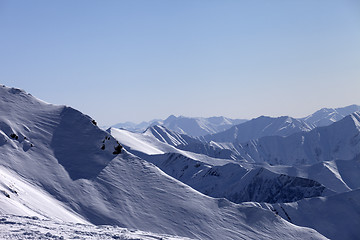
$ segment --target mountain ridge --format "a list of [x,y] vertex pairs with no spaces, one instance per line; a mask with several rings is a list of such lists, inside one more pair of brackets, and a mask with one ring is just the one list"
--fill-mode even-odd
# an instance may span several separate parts
[[[348,106],[336,108],[323,108],[305,117],[299,118],[293,118],[289,116],[276,117],[262,116],[250,120],[240,119],[233,119],[221,116],[219,117],[208,117],[210,118],[175,116],[171,115],[164,120],[159,119],[155,119],[148,122],[142,122],[138,124],[130,122],[116,124],[110,127],[121,128],[135,132],[143,132],[148,128],[155,125],[160,125],[178,133],[194,137],[204,137],[208,135],[217,134],[227,130],[234,126],[250,121],[267,118],[271,118],[274,120],[282,118],[288,118],[296,124],[296,122],[301,122],[304,126],[299,130],[307,130],[322,126],[327,126],[339,120],[352,113],[360,110],[360,105],[353,104]],[[252,139],[256,139],[255,135]]]
[[219,132],[227,129],[236,124],[247,121],[248,120],[242,119],[235,119],[227,118],[222,116],[216,117],[210,117],[206,118],[202,117],[191,117],[177,116],[171,115],[164,120],[156,119],[152,120],[148,122],[143,122],[139,124],[131,123],[121,123],[110,126],[116,128],[121,128],[135,132],[143,132],[148,128],[155,125],[159,125],[164,126],[168,129],[177,132],[181,134],[185,134],[193,137],[197,137],[212,133]]

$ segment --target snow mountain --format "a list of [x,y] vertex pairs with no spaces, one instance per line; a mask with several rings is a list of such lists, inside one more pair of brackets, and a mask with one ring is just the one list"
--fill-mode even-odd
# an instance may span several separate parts
[[360,110],[360,106],[358,105],[350,105],[350,106],[339,108],[324,108],[306,117],[301,119],[308,123],[310,125],[312,125],[318,127],[331,125],[333,123],[342,119],[346,116],[351,114],[355,112],[359,112]]
[[[118,123],[114,125],[110,126],[114,128],[125,129],[134,132],[141,132],[145,131],[148,127],[152,125],[162,121],[161,119],[153,119],[155,120],[147,121],[149,122],[144,121],[140,123],[137,124],[137,123],[130,122]],[[107,126],[106,129],[108,128]]]
[[143,134],[144,135],[154,138],[161,142],[171,145],[178,149],[200,154],[203,154],[208,156],[217,158],[234,159],[236,158],[231,150],[226,149],[219,147],[215,144],[209,143],[202,141],[197,138],[191,137],[185,134],[180,134],[174,131],[172,131],[163,126],[157,125],[148,128]]
[[358,209],[360,209],[360,189],[326,197],[321,197],[305,199],[291,203],[280,203],[271,205],[267,204],[262,204],[265,208],[273,211],[280,216],[295,224],[302,226],[305,226],[316,229],[322,234],[331,239],[358,239],[360,235],[360,221]]
[[[360,110],[360,105],[350,105],[350,106],[339,108],[324,108],[306,117],[297,119],[285,116],[283,117],[274,118],[263,116],[250,120],[247,125],[235,126],[249,121],[244,119],[232,119],[224,117],[194,118],[181,116],[177,117],[173,115],[164,120],[159,119],[155,119],[148,122],[142,122],[138,124],[130,122],[120,123],[111,126],[115,128],[125,129],[134,132],[143,132],[148,128],[152,126],[163,126],[169,130],[193,137],[202,137],[208,135],[212,135],[216,134],[213,139],[209,136],[204,139],[223,142],[244,141],[252,139],[256,139],[260,137],[274,135],[286,136],[298,131],[308,131],[316,127],[323,126],[327,126],[341,119],[350,114]],[[234,127],[226,133],[221,133],[231,128]]]
[[209,135],[204,136],[204,140],[208,142],[212,141],[217,142],[228,142],[232,143],[234,142],[241,143],[246,142],[250,140],[257,139],[266,136],[288,136],[294,133],[304,131],[304,132],[312,130],[315,127],[306,123],[305,121],[285,116],[276,118],[262,116],[257,118],[250,120],[241,124],[236,125],[225,131]]
[[[22,215],[59,221],[101,225],[106,224],[156,233],[201,239],[327,239],[313,229],[297,226],[287,221],[270,211],[259,206],[233,203],[225,199],[208,197],[168,175],[153,164],[121,148],[122,142],[97,127],[93,119],[70,107],[52,105],[41,101],[21,90],[0,86],[0,165],[2,173],[0,201],[4,207],[0,208],[1,213],[7,216]],[[164,150],[181,151],[167,144],[159,142],[160,149],[149,144],[133,138],[128,134],[124,140],[134,143],[135,147],[145,149],[149,152],[160,153]],[[218,160],[202,155],[189,152],[185,154],[209,161]]]
[[[143,134],[130,132],[125,130],[111,129],[111,133],[127,150],[156,165],[166,173],[199,191],[207,195],[214,197],[223,197],[233,202],[238,203],[248,201],[270,202],[268,203],[295,201],[306,197],[323,196],[335,193],[316,181],[295,176],[289,176],[285,174],[272,172],[260,166],[248,164],[242,164],[237,161],[228,159],[214,158],[204,155],[178,149],[159,140],[152,135],[152,131],[147,131]],[[158,149],[158,151],[153,151],[153,149]]]
[[251,162],[267,162],[271,164],[293,165],[310,164],[318,163],[323,161],[338,160],[349,160],[353,159],[360,154],[360,113],[356,112],[327,127],[319,127],[307,132],[299,132],[286,137],[276,136],[270,136],[261,138],[244,143],[231,145],[237,149],[239,155]]
[[223,131],[229,128],[234,125],[247,121],[243,119],[232,119],[224,117],[196,118],[187,117],[181,116],[177,117],[171,114],[167,119],[163,120],[153,120],[149,122],[143,122],[137,125],[130,123],[121,124],[117,124],[111,127],[117,128],[121,128],[135,132],[143,132],[149,127],[156,125],[160,125],[165,127],[170,130],[174,131],[181,134],[185,134],[189,136],[195,137],[202,136],[219,132]]
[[[129,132],[125,130],[110,129],[111,134],[121,143],[127,139],[124,147],[130,151],[153,163],[168,174],[207,195],[215,197],[224,197],[233,202],[253,201],[248,203],[241,203],[250,206],[260,206],[271,211],[287,220],[300,226],[312,227],[330,239],[353,239],[358,233],[357,221],[351,219],[360,219],[359,204],[352,202],[357,200],[357,191],[360,186],[360,179],[358,173],[360,169],[360,158],[358,142],[359,130],[359,113],[355,113],[327,127],[319,127],[309,131],[295,133],[287,137],[275,136],[269,136],[239,144],[243,148],[249,148],[251,144],[256,151],[252,152],[248,151],[238,152],[235,148],[237,143],[221,143],[211,142],[220,148],[224,146],[238,154],[242,154],[245,158],[231,159],[215,158],[185,150],[176,147],[186,144],[191,144],[184,135],[178,135],[163,127],[149,130],[142,134]],[[270,157],[276,152],[286,154],[282,161],[276,161]],[[310,157],[302,161],[296,161],[299,157],[299,153],[308,151]],[[125,136],[132,135],[131,141]],[[323,155],[328,157],[315,157]]]

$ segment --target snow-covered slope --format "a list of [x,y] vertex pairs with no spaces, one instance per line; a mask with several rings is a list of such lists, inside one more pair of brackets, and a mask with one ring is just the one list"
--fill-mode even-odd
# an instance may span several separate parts
[[202,154],[198,154],[194,152],[179,149],[169,144],[163,142],[159,140],[151,134],[148,134],[148,132],[142,133],[136,133],[132,132],[122,129],[111,128],[107,130],[124,148],[135,155],[147,160],[149,156],[156,155],[160,155],[170,153],[177,153],[189,158],[195,159],[212,165],[223,165],[230,162],[234,161],[230,159],[216,158],[212,157]]
[[223,197],[233,202],[238,203],[248,201],[267,202],[271,203],[278,202],[288,202],[295,201],[309,197],[324,196],[335,193],[316,181],[296,176],[291,176],[280,173],[275,173],[262,167],[254,166],[250,164],[228,163],[224,165],[212,165],[186,157],[180,154],[170,153],[171,154],[157,155],[152,156],[147,160],[151,161],[165,172],[201,192],[212,197]]
[[310,131],[314,127],[304,122],[304,121],[285,116],[276,118],[261,116],[261,117],[253,119],[244,123],[236,125],[225,131],[210,135],[204,136],[204,139],[209,142],[209,141],[222,142],[236,142],[240,143],[248,141],[253,139],[257,139],[266,136],[288,136],[294,133],[302,131]]
[[[212,197],[224,197],[236,203],[247,201],[284,202],[299,200],[305,197],[323,196],[331,193],[331,191],[315,181],[294,176],[288,176],[281,173],[274,173],[268,170],[249,164],[242,165],[235,161],[218,159],[214,159],[204,156],[201,158],[197,155],[185,151],[179,150],[160,141],[153,136],[155,130],[157,134],[163,127],[150,129],[143,134],[129,132],[125,130],[111,129],[111,134],[127,149],[137,155],[153,163],[171,176],[201,192]],[[167,132],[161,132],[158,137],[160,140],[167,139],[171,143],[178,142],[187,143],[184,139],[176,135],[171,140],[172,135],[165,135]],[[158,152],[153,150],[158,148]]]
[[350,106],[339,108],[324,108],[302,119],[310,125],[313,125],[317,127],[323,126],[327,126],[333,123],[342,119],[346,116],[358,111],[360,111],[360,106],[358,105],[350,105]]
[[[276,203],[277,202],[291,202],[306,198],[330,195],[334,193],[324,187],[324,186],[313,180],[307,179],[306,178],[292,177],[287,175],[274,173],[264,168],[255,168],[250,171],[239,181],[233,181],[231,187],[225,197],[226,197],[235,202],[242,202],[246,201]],[[231,189],[236,189],[235,191]]]
[[[65,208],[64,212],[58,211],[59,217],[46,208],[37,208],[28,206],[33,213],[42,210],[41,215],[49,218],[64,219],[69,212],[94,224],[108,224],[158,233],[205,239],[325,239],[314,230],[296,226],[276,216],[270,211],[251,206],[234,204],[224,199],[216,199],[208,197],[167,175],[152,164],[124,150],[119,155],[118,144],[114,138],[97,127],[91,118],[69,107],[47,104],[18,89],[0,87],[0,165],[8,171],[20,176],[26,183],[45,193],[44,196],[54,197]],[[10,200],[5,194],[1,195],[3,201],[17,200],[20,205],[30,190],[10,194]],[[21,189],[25,184],[10,186],[3,183],[11,189]],[[5,214],[18,214],[9,211]],[[31,202],[29,197],[26,201]],[[141,148],[142,144],[136,146]]]
[[296,176],[311,179],[316,181],[320,183],[326,187],[338,193],[344,192],[360,188],[360,155],[354,159],[350,160],[337,160],[320,162],[313,165],[286,166],[266,166],[268,170],[281,174],[286,174],[290,176]]
[[297,225],[310,227],[315,229],[330,239],[344,240],[342,239],[359,239],[360,233],[360,189],[332,196],[307,199],[292,203],[278,204],[271,206],[264,204],[265,208],[271,209],[284,218]]
[[114,226],[105,225],[101,226],[96,226],[88,224],[81,224],[79,223],[75,224],[67,222],[59,221],[52,219],[45,219],[34,216],[0,215],[0,239],[7,239],[11,240],[18,239],[62,239],[76,239],[97,240],[101,239],[103,240],[108,239],[131,240],[148,240],[161,239],[165,240],[188,239],[188,238],[157,234],[135,230],[131,230]]
[[17,174],[1,166],[0,171],[0,212],[3,214],[14,214],[19,215],[34,216],[38,218],[46,218],[50,216],[53,219],[64,221],[76,222],[78,223],[89,224],[89,223],[62,203],[46,192],[39,187],[30,183],[23,179]]
[[230,128],[231,126],[245,122],[248,120],[240,119],[232,119],[224,117],[196,118],[187,117],[181,116],[177,117],[171,114],[167,119],[163,120],[153,120],[149,122],[143,122],[137,125],[130,123],[117,124],[111,127],[118,128],[122,128],[130,131],[137,132],[142,132],[149,127],[156,125],[164,126],[168,129],[176,132],[181,134],[185,134],[194,137],[202,136],[219,132],[224,131]]
[[339,159],[344,160],[351,160],[360,154],[360,113],[356,112],[329,126],[316,128],[309,132],[302,132],[296,133],[287,137],[273,136],[265,137],[245,143],[233,146],[238,149],[238,154],[249,161],[260,162],[268,162],[272,164],[298,165],[303,164],[312,164],[320,162]]

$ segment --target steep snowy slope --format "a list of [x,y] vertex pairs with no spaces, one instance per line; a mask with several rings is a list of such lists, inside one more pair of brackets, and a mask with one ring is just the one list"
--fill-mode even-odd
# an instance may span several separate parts
[[332,196],[307,199],[292,203],[279,204],[275,204],[271,206],[263,204],[264,208],[272,209],[278,213],[281,216],[293,223],[302,226],[312,227],[327,237],[334,240],[359,239],[360,233],[360,189]]
[[268,162],[272,164],[298,165],[303,164],[314,164],[322,161],[339,159],[344,160],[350,160],[360,154],[360,113],[356,112],[327,127],[319,127],[309,132],[299,132],[287,137],[273,136],[264,137],[257,140],[233,146],[237,148],[238,154],[249,161],[260,162]]
[[302,119],[310,125],[313,125],[317,127],[326,126],[330,125],[333,123],[342,119],[346,116],[358,111],[360,111],[360,106],[358,105],[351,105],[346,107],[340,108],[324,108]]
[[39,218],[47,218],[51,216],[51,218],[66,221],[88,224],[90,224],[80,216],[72,211],[61,202],[57,200],[39,187],[29,183],[13,172],[1,166],[0,171],[0,212],[3,214],[11,214],[31,216]]
[[234,126],[229,129],[225,131],[210,135],[203,136],[206,141],[225,142],[235,142],[242,143],[253,139],[257,139],[266,136],[288,136],[294,133],[302,131],[309,131],[314,127],[304,122],[304,121],[285,116],[283,117],[274,118],[263,116],[253,119],[244,123]]
[[125,149],[134,154],[148,161],[148,157],[154,155],[160,155],[170,153],[177,153],[186,157],[193,159],[213,165],[223,165],[227,163],[231,163],[235,161],[229,159],[217,158],[209,157],[209,156],[179,149],[173,146],[158,140],[157,138],[147,132],[143,133],[135,133],[122,129],[111,128],[107,130]]
[[[123,150],[120,155],[117,141],[97,127],[91,118],[69,107],[55,106],[41,102],[20,90],[0,86],[0,136],[0,165],[18,175],[28,183],[60,201],[69,212],[75,212],[91,223],[100,224],[108,224],[154,232],[195,238],[212,239],[324,239],[320,234],[310,229],[296,226],[276,216],[270,211],[250,206],[233,204],[227,200],[210,198],[198,192],[167,175],[152,164]],[[19,191],[17,198],[11,193],[9,199],[4,193],[1,201],[23,199],[26,192]],[[40,209],[45,216],[57,218],[52,212],[46,209]]]
[[224,131],[230,128],[231,126],[242,123],[248,121],[243,119],[232,119],[224,117],[197,118],[186,117],[182,116],[177,117],[171,114],[167,119],[163,120],[153,120],[149,122],[143,122],[137,125],[129,123],[119,124],[112,126],[114,128],[122,128],[130,131],[137,132],[142,132],[149,127],[156,125],[164,126],[168,129],[176,132],[182,134],[184,134],[195,137],[202,136],[219,132]]

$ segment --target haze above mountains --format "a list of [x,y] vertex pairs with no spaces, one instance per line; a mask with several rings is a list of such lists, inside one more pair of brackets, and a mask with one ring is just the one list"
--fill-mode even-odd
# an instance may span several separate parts
[[[92,118],[70,107],[44,103],[22,90],[0,86],[0,212],[2,216],[0,237],[19,238],[19,234],[48,239],[75,236],[80,237],[118,239],[134,238],[147,239],[155,238],[174,239],[182,238],[207,239],[353,239],[360,235],[360,174],[360,113],[357,105],[334,109],[323,109],[303,119],[261,117],[247,121],[243,120],[233,120],[221,117],[207,119],[199,118],[171,117],[138,127],[132,125],[132,131],[110,127],[107,131],[100,130]],[[25,231],[14,227],[17,222],[32,231]],[[105,224],[117,226],[113,229],[93,226]],[[45,227],[33,230],[34,225]],[[79,224],[77,229],[70,222]],[[146,126],[146,131],[139,130]]]

